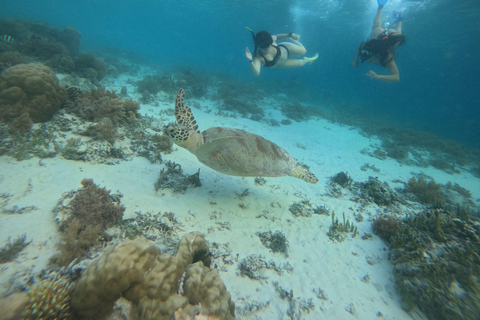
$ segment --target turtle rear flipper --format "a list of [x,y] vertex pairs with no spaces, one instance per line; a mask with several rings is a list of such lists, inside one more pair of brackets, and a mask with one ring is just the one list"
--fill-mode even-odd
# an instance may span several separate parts
[[175,117],[177,121],[178,125],[186,127],[187,129],[195,131],[196,133],[200,133],[197,123],[190,108],[183,103],[185,95],[183,88],[178,91],[175,102]]

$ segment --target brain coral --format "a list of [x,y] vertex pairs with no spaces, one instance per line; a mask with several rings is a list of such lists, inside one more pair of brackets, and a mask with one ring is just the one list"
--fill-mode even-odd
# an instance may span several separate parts
[[19,64],[4,70],[0,76],[0,121],[5,122],[9,122],[19,117],[24,114],[28,114],[29,118],[34,122],[41,122],[48,121],[57,110],[64,104],[68,97],[65,88],[59,86],[58,81],[52,69],[41,64]]

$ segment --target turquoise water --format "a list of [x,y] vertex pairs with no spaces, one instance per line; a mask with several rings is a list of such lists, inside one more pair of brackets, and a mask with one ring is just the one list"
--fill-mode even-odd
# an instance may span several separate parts
[[[74,27],[82,33],[82,50],[87,51],[92,47],[114,47],[129,50],[163,67],[192,66],[209,71],[222,72],[243,80],[261,85],[278,81],[285,83],[300,83],[311,90],[319,105],[340,101],[358,106],[368,113],[376,114],[380,112],[402,121],[407,126],[434,133],[444,138],[453,139],[470,146],[480,147],[480,114],[478,107],[480,103],[479,24],[480,2],[474,0],[460,1],[437,0],[413,1],[394,0],[389,2],[383,13],[388,21],[392,10],[406,8],[407,12],[403,27],[407,39],[406,46],[398,49],[396,61],[400,71],[401,83],[390,84],[372,80],[364,75],[370,68],[379,73],[385,73],[386,69],[364,63],[357,71],[351,65],[358,44],[367,39],[376,7],[376,0],[319,1],[281,0],[267,2],[250,0],[166,1],[141,0],[133,1],[40,1],[26,0],[21,1],[0,1],[0,16],[39,20],[58,27]],[[295,32],[302,35],[302,42],[312,56],[317,51],[321,57],[312,65],[293,70],[263,70],[260,78],[253,78],[243,54],[246,46],[253,50],[252,38],[245,25],[256,31],[267,30],[273,33]],[[280,92],[286,88],[279,87]]]

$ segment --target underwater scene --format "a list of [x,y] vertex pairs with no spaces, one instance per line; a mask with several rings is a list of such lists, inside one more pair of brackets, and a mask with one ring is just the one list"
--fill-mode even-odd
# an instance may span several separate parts
[[97,0],[58,1],[0,0],[0,320],[27,319],[219,320],[223,319],[264,320],[291,319],[480,320],[480,35],[480,2],[437,0],[202,0]]

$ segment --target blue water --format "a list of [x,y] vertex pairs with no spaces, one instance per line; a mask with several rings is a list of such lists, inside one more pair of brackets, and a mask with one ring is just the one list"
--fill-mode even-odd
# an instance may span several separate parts
[[[118,0],[73,1],[47,0],[1,0],[0,5],[0,16],[39,20],[58,27],[74,27],[82,33],[81,45],[84,51],[92,47],[116,47],[132,51],[164,68],[182,65],[217,72],[225,72],[232,76],[261,86],[267,82],[296,82],[308,87],[321,103],[330,104],[334,101],[340,101],[363,108],[366,114],[383,113],[401,121],[407,126],[434,133],[444,138],[453,139],[470,146],[480,147],[480,35],[480,1],[424,0],[412,1],[390,0],[384,11],[386,17],[395,9],[407,8],[407,14],[402,30],[407,39],[406,46],[398,48],[396,62],[400,71],[401,83],[391,84],[368,79],[364,74],[371,69],[379,73],[386,73],[386,69],[364,63],[358,70],[350,66],[357,46],[368,37],[376,7],[376,0],[291,0],[258,1],[254,0],[180,0],[170,1],[138,0],[134,1]],[[320,57],[313,65],[293,70],[263,70],[260,78],[253,78],[243,52],[248,45],[253,50],[252,38],[245,25],[257,31],[266,29],[272,33],[296,32],[301,34],[303,43],[311,55],[318,51]]]

